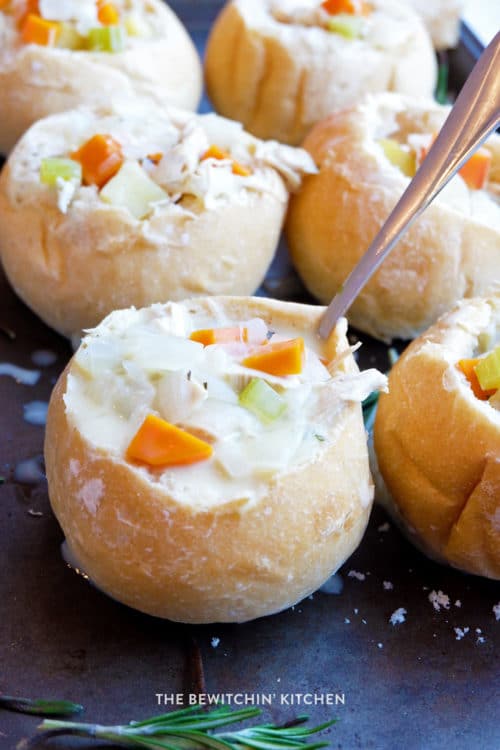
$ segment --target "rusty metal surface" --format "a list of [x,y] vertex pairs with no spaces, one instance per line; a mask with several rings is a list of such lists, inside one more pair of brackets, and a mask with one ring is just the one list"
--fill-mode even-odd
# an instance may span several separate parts
[[[500,682],[498,652],[500,628],[492,609],[500,600],[499,585],[433,564],[409,545],[379,509],[375,510],[362,546],[340,572],[344,590],[338,595],[317,594],[292,610],[245,625],[186,627],[144,616],[108,599],[64,566],[58,549],[63,537],[49,507],[45,479],[29,485],[15,481],[15,470],[21,461],[42,456],[43,427],[25,423],[22,406],[34,400],[47,401],[54,381],[71,354],[67,343],[43,324],[17,299],[0,274],[0,361],[34,369],[33,352],[47,349],[58,355],[55,364],[42,368],[37,386],[23,386],[10,377],[0,376],[0,514],[0,692],[35,697],[67,698],[85,704],[88,719],[115,723],[160,712],[157,693],[177,700],[201,681],[199,663],[192,663],[186,672],[186,653],[192,653],[192,638],[196,638],[203,660],[207,692],[259,701],[263,695],[272,702],[263,709],[267,720],[284,721],[300,713],[309,713],[315,723],[336,716],[340,722],[328,732],[332,748],[436,750],[446,746],[458,750],[497,750],[500,746]],[[0,715],[0,749],[7,750],[34,732],[37,719],[3,711]],[[216,4],[200,1],[175,4],[201,46]],[[297,298],[303,293],[288,268],[283,248],[269,275],[265,292]],[[361,364],[386,366],[386,348],[368,340],[362,351]],[[432,590],[448,594],[451,608],[436,611],[427,597]],[[389,622],[392,613],[403,607],[407,620],[396,626]],[[50,747],[87,747],[82,741],[57,740]],[[454,628],[469,629],[459,641]],[[303,702],[320,701],[310,707]]]

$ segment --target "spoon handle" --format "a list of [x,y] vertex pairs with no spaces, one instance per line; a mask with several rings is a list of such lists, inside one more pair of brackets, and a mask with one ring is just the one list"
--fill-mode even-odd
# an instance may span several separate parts
[[322,338],[328,338],[338,319],[342,316],[406,230],[433,200],[500,122],[500,31],[481,56],[462,89],[444,125],[425,159],[381,229],[346,281],[339,293],[333,299],[320,322],[319,333]]

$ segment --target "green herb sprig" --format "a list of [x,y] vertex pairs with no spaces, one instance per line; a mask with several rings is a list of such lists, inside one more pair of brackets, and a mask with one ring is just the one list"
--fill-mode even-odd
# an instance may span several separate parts
[[255,750],[296,750],[303,747],[312,750],[328,746],[328,742],[308,742],[311,736],[332,726],[337,720],[330,721],[315,727],[303,727],[308,718],[304,715],[283,726],[264,724],[228,732],[210,733],[217,728],[257,717],[261,714],[260,708],[252,707],[234,710],[224,705],[207,712],[198,705],[139,721],[133,721],[125,725],[106,726],[97,724],[50,720],[46,720],[37,728],[47,736],[68,735],[109,741],[118,746],[141,748],[152,750],[198,750],[203,747],[212,750],[241,750],[251,748]]
[[59,700],[40,700],[42,699],[33,700],[26,698],[0,695],[0,707],[9,710],[21,713],[43,716],[70,716],[83,712],[83,706],[69,701]]

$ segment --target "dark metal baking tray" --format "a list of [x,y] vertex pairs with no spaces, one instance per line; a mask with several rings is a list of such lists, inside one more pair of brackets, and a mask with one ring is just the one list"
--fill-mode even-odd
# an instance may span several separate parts
[[[63,565],[59,549],[63,536],[50,510],[45,480],[19,483],[19,463],[31,459],[31,468],[42,467],[43,427],[28,424],[23,417],[23,407],[34,400],[47,401],[56,378],[71,354],[67,342],[46,327],[17,298],[0,276],[0,361],[42,372],[36,386],[19,385],[12,377],[0,377],[0,534],[0,692],[37,697],[65,697],[85,704],[87,718],[103,722],[127,721],[160,712],[157,694],[166,695],[168,701],[196,688],[186,669],[186,657],[192,657],[194,637],[204,660],[207,691],[235,700],[257,701],[268,695],[272,703],[263,708],[266,720],[282,721],[307,712],[315,723],[334,717],[340,720],[326,735],[333,748],[436,750],[446,747],[462,750],[500,748],[500,682],[498,652],[500,628],[492,609],[500,600],[499,584],[457,572],[427,560],[402,537],[381,509],[375,508],[364,542],[340,572],[344,590],[336,596],[319,593],[287,612],[243,625],[181,626],[142,615],[108,599]],[[202,50],[208,27],[221,3],[200,0],[172,3]],[[283,247],[268,276],[264,292],[301,300],[305,294],[292,273]],[[10,749],[34,731],[37,719],[0,711],[0,748]],[[459,84],[475,57],[468,34],[451,60],[455,83]],[[387,367],[387,349],[362,335],[361,365]],[[428,598],[432,590],[449,595],[450,609],[435,610]],[[36,368],[32,354],[47,349],[58,357],[52,365]],[[389,622],[392,613],[403,606],[407,620],[396,626]],[[87,746],[80,741],[58,740],[49,745],[60,748]]]

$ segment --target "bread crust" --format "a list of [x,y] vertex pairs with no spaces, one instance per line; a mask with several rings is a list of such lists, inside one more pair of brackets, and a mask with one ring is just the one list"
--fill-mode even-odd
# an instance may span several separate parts
[[[142,307],[153,303],[207,294],[252,294],[261,283],[276,249],[288,201],[288,193],[282,178],[270,167],[263,168],[264,190],[246,190],[208,208],[194,202],[183,207],[171,204],[158,208],[150,219],[138,222],[125,208],[105,203],[95,194],[87,193],[72,203],[66,213],[60,212],[53,189],[39,183],[37,170],[27,175],[25,164],[58,134],[71,130],[72,113],[63,113],[35,124],[16,147],[0,176],[0,255],[7,276],[17,294],[50,326],[68,337],[96,324],[112,310],[131,306]],[[92,127],[99,123],[101,114],[84,113]],[[150,118],[168,117],[165,111],[151,110]]]
[[372,5],[390,18],[395,15],[403,18],[406,32],[399,45],[386,49],[358,40],[347,40],[324,29],[278,22],[273,16],[270,0],[233,0],[224,7],[211,30],[205,60],[205,76],[208,93],[216,111],[243,123],[246,129],[259,137],[271,138],[294,145],[299,144],[314,124],[336,110],[354,103],[366,92],[391,90],[418,95],[431,95],[436,81],[436,63],[429,37],[420,20],[412,10],[390,0],[374,0]]
[[[448,110],[428,100],[412,100],[393,94],[379,94],[367,97],[358,105],[331,116],[315,127],[303,144],[318,164],[319,174],[308,177],[291,201],[286,226],[286,233],[293,262],[309,290],[323,303],[329,302],[362,256],[401,196],[409,181],[402,172],[385,158],[375,141],[382,121],[388,118],[408,132],[439,131]],[[395,338],[411,339],[421,333],[460,298],[482,295],[495,279],[500,278],[499,229],[460,211],[440,196],[409,229],[352,305],[348,313],[351,324],[379,339],[389,341]],[[495,134],[486,145],[492,154],[491,180],[498,179],[500,164],[499,138]]]
[[[89,444],[77,428],[63,401],[67,377],[71,369],[71,361],[53,392],[49,407],[45,445],[45,456],[51,504],[75,555],[97,586],[121,602],[153,615],[184,622],[245,621],[284,609],[313,592],[337,569],[357,546],[366,527],[371,506],[372,484],[369,472],[365,433],[359,404],[344,402],[333,434],[328,436],[331,443],[310,461],[271,480],[263,497],[250,504],[238,498],[210,509],[198,511],[171,498],[163,485],[154,484],[132,465]],[[292,323],[299,331],[315,332],[323,308],[252,298],[219,298],[218,303],[230,319],[239,320],[259,316],[275,328]],[[337,328],[325,346],[329,357],[348,348],[343,329]],[[95,506],[84,504],[85,490],[97,482],[100,490]],[[199,299],[187,301],[190,310],[211,312],[211,300]],[[339,366],[339,371],[357,371],[351,354]]]
[[500,293],[486,298],[465,300],[443,317],[405,351],[389,375],[389,393],[381,396],[375,424],[374,440],[378,465],[394,506],[393,511],[412,539],[432,556],[462,570],[495,579],[500,577],[500,413],[489,404],[476,398],[465,378],[456,367],[458,360],[475,356],[481,334],[500,327]]
[[3,43],[0,47],[0,99],[2,103],[2,116],[0,122],[0,153],[7,154],[26,130],[36,121],[49,115],[84,105],[93,107],[108,106],[114,101],[131,98],[137,101],[153,101],[159,104],[169,104],[195,110],[200,100],[202,87],[202,68],[197,52],[185,28],[171,9],[159,0],[144,1],[155,27],[155,38],[133,38],[130,49],[114,54],[70,50],[34,45],[19,45],[16,34],[8,33],[5,28]]

